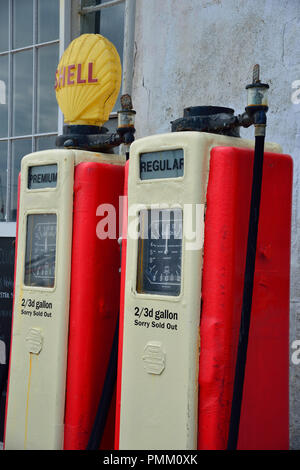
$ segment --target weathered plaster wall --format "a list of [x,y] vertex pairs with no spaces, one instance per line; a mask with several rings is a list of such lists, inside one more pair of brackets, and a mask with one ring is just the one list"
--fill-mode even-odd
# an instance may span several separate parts
[[[196,105],[216,105],[233,107],[237,112],[243,112],[246,102],[245,85],[252,81],[252,66],[258,62],[261,67],[261,78],[270,84],[268,123],[267,134],[268,140],[280,143],[285,153],[290,153],[294,159],[293,221],[291,282],[291,344],[296,339],[300,339],[300,208],[299,192],[300,188],[300,104],[292,103],[293,82],[300,79],[300,0],[137,0],[135,44],[135,61],[133,91],[134,106],[137,112],[137,137],[170,131],[170,121],[182,116],[184,107]],[[290,364],[290,398],[291,406],[290,421],[291,447],[300,450],[300,366]],[[242,136],[253,138],[253,129],[241,130]]]

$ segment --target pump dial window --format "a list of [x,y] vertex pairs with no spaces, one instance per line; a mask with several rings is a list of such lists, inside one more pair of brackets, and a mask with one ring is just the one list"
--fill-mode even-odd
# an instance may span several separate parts
[[29,214],[27,218],[26,247],[24,284],[28,286],[48,287],[49,288],[54,287],[55,275],[56,242],[57,222],[57,218],[56,214]]
[[137,293],[143,293],[176,296],[180,295],[181,285],[182,234],[182,209],[174,209],[152,210],[142,210],[140,213],[140,236],[138,246]]

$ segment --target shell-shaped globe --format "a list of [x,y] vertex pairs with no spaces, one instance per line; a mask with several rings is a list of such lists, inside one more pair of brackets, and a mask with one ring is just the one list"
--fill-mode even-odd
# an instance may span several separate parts
[[64,115],[65,122],[69,124],[83,124],[96,125],[100,126],[107,121],[119,94],[121,82],[121,64],[119,55],[114,45],[107,39],[99,34],[83,34],[71,42],[61,58],[56,71],[55,83],[56,97],[59,106]]

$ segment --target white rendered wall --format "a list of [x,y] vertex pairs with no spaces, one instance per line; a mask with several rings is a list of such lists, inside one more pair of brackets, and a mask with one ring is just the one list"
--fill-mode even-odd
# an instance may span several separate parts
[[[184,107],[200,105],[216,105],[235,108],[236,113],[243,112],[246,104],[245,85],[252,81],[252,66],[258,62],[261,67],[261,80],[270,84],[267,140],[281,144],[284,152],[292,155],[294,160],[294,177],[291,272],[291,302],[290,343],[300,339],[300,166],[300,93],[296,93],[300,86],[300,0],[137,0],[136,11],[135,53],[133,87],[133,105],[137,112],[136,137],[171,131],[170,122],[182,116]],[[300,366],[290,361],[290,426],[291,448],[300,450]],[[241,131],[241,137],[253,138],[253,128]]]

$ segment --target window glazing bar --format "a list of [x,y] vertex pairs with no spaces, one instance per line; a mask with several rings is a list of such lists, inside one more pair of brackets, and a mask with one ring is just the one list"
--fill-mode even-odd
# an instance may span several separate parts
[[[6,198],[5,219],[8,223],[10,214],[11,196],[11,185],[12,163],[12,144],[10,139],[8,139],[7,154],[7,173]],[[9,54],[8,59],[9,68],[8,75],[8,137],[12,136],[12,122],[13,90],[13,59],[11,54]],[[12,0],[9,0],[9,41],[8,46],[11,51],[13,44],[13,11]]]
[[83,15],[96,12],[101,10],[102,9],[110,7],[124,2],[126,0],[113,0],[111,1],[103,4],[87,7],[82,7],[79,13]]
[[122,89],[122,94],[127,94],[132,95],[132,83],[133,79],[134,59],[134,50],[135,28],[135,22],[136,0],[126,0],[125,6],[124,29],[124,37],[123,60],[123,66]]
[[[71,21],[72,5],[71,0],[60,0],[59,27],[59,39],[60,37],[59,46],[59,57],[61,57],[71,41]],[[63,134],[64,116],[58,105],[58,133]]]
[[18,136],[2,137],[0,138],[0,142],[3,141],[18,140],[27,139],[31,139],[32,137],[36,138],[41,137],[55,136],[59,133],[55,132],[48,132],[46,133],[39,133],[26,135]]
[[50,45],[57,44],[59,43],[59,39],[55,40],[53,40],[41,43],[29,45],[30,46],[26,46],[19,48],[10,50],[2,52],[0,52],[0,56],[6,55],[8,54],[12,54],[23,51],[30,50],[33,48],[39,48]]
[[[33,72],[32,83],[33,88],[32,99],[32,134],[36,133],[36,127],[37,105],[37,50],[35,47],[33,50],[33,67],[32,74]],[[37,0],[33,0],[33,40],[35,45],[37,42],[38,17],[37,4]],[[35,152],[35,140],[32,135],[32,151]]]
[[[8,81],[7,85],[8,97],[8,136],[0,138],[0,142],[7,142],[7,170],[6,191],[5,224],[11,220],[11,214],[10,214],[12,195],[12,146],[14,141],[19,141],[23,139],[30,139],[32,152],[36,149],[37,138],[42,137],[52,137],[57,136],[57,131],[53,131],[44,133],[37,133],[37,86],[38,60],[38,48],[52,45],[59,44],[60,38],[48,41],[37,43],[38,39],[38,6],[39,0],[33,0],[33,44],[26,46],[13,49],[13,0],[8,0],[9,9],[8,24],[8,30],[9,38],[7,51],[1,51],[0,56],[8,56]],[[13,136],[13,78],[14,66],[13,61],[14,57],[14,53],[33,50],[33,87],[34,91],[32,100],[32,134],[28,135],[23,135]],[[69,4],[70,11],[71,0],[59,0]],[[0,229],[0,237],[4,229]],[[15,226],[15,221],[11,223]]]

